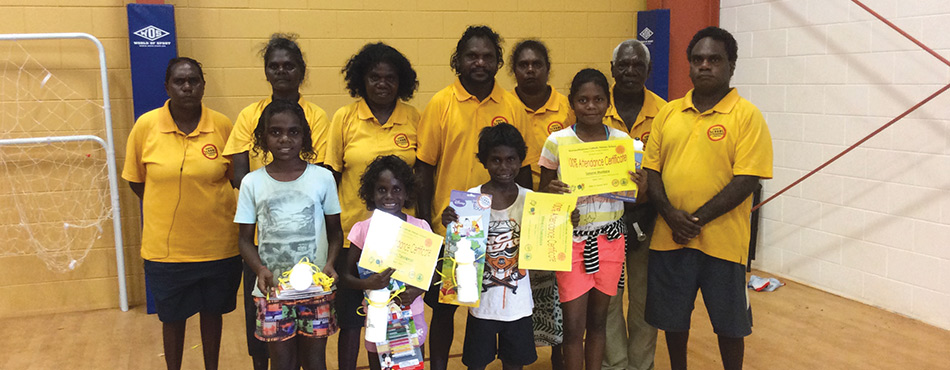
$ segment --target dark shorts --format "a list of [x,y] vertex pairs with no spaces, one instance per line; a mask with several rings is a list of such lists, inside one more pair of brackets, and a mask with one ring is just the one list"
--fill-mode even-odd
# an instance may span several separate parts
[[690,330],[690,320],[698,289],[702,291],[704,301],[715,333],[724,337],[739,338],[750,335],[752,326],[752,314],[748,298],[745,279],[745,269],[743,265],[709,256],[698,250],[687,248],[670,251],[650,251],[648,266],[648,283],[645,318],[648,323],[664,331],[681,332]]
[[496,356],[505,364],[516,366],[525,366],[533,363],[538,359],[534,341],[533,323],[530,315],[520,319],[510,322],[480,319],[469,315],[467,320],[462,358],[462,363],[469,367],[483,367],[495,360]]
[[[441,286],[441,277],[436,276],[432,284],[424,294],[423,299],[425,304],[435,311],[449,312],[454,313],[459,306],[451,304],[441,303],[439,301]],[[441,251],[440,249],[439,259],[441,260],[444,256],[446,246],[443,244]],[[438,262],[436,266],[436,275],[442,270],[442,263]]]
[[223,314],[233,311],[236,306],[236,294],[241,282],[242,261],[240,256],[215,261],[170,263],[144,260],[144,270],[149,283],[149,289],[154,299],[160,322],[175,322],[185,320],[197,313]]
[[[334,304],[336,309],[337,319],[337,323],[340,329],[359,329],[363,327],[365,322],[365,316],[360,315],[362,304],[364,298],[363,291],[356,289],[342,287],[338,287]],[[335,267],[337,272],[345,271],[346,255],[349,251],[345,250],[338,259]]]
[[252,293],[256,284],[256,273],[245,263],[243,263],[243,293],[245,317],[245,331],[247,343],[248,353],[251,357],[265,358],[269,358],[269,354],[266,343],[259,340],[255,337],[256,326],[257,310]]

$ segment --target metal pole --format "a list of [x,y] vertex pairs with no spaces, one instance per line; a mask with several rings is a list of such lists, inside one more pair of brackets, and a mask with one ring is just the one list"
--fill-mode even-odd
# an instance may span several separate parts
[[[0,40],[38,40],[61,39],[85,39],[93,42],[98,48],[100,76],[102,83],[103,105],[106,136],[104,146],[107,156],[107,164],[112,210],[117,272],[119,295],[119,306],[122,311],[128,311],[128,303],[123,241],[120,215],[118,186],[113,133],[111,109],[105,51],[101,42],[95,37],[86,33],[37,33],[35,34],[0,34]],[[102,139],[96,140],[101,143]]]

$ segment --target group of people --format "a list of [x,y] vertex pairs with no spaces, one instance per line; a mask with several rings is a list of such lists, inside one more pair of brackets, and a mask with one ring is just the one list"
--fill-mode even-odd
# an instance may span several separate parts
[[[181,368],[186,319],[199,313],[205,368],[217,368],[223,314],[234,311],[243,273],[248,349],[256,369],[325,369],[327,338],[338,332],[338,368],[355,369],[360,345],[364,291],[389,287],[392,269],[361,278],[356,268],[374,209],[441,235],[457,216],[448,203],[452,189],[492,195],[487,249],[517,261],[522,210],[527,192],[569,193],[570,179],[559,178],[558,146],[578,143],[633,138],[646,143],[642,169],[628,173],[640,190],[633,204],[597,195],[577,198],[570,272],[527,271],[486,262],[480,306],[469,308],[461,361],[470,369],[482,369],[497,358],[505,369],[518,369],[537,360],[536,346],[551,346],[554,369],[652,369],[658,328],[665,331],[673,369],[685,369],[690,316],[698,289],[702,290],[726,369],[741,369],[745,336],[751,333],[751,311],[745,291],[744,265],[748,256],[750,196],[760,178],[771,178],[771,140],[762,114],[729,85],[737,57],[736,41],[728,32],[712,26],[696,33],[687,50],[694,89],[669,104],[643,86],[651,66],[649,49],[635,40],[623,41],[613,52],[610,71],[614,85],[596,68],[577,71],[566,97],[547,83],[551,66],[548,49],[538,39],[517,42],[507,61],[518,85],[506,92],[495,79],[504,64],[501,37],[488,26],[471,26],[462,34],[449,61],[458,79],[434,95],[421,113],[408,103],[418,86],[417,75],[405,55],[383,43],[366,44],[342,69],[347,91],[357,100],[337,110],[332,118],[299,92],[308,68],[293,35],[275,34],[261,51],[271,95],[243,109],[234,122],[201,103],[205,82],[200,63],[187,57],[170,60],[164,80],[169,101],[139,118],[129,136],[123,176],[143,202],[142,254],[146,276],[162,325],[167,368]],[[408,285],[395,300],[412,314],[423,344],[428,337],[429,368],[446,370],[454,335],[456,306],[439,302],[438,286],[425,291]],[[334,293],[293,300],[275,299],[277,281],[301,261],[309,261],[335,280]],[[372,368],[380,368],[374,343],[364,343]],[[623,287],[628,288],[628,314],[623,317]],[[431,321],[424,322],[424,305],[432,309]]]

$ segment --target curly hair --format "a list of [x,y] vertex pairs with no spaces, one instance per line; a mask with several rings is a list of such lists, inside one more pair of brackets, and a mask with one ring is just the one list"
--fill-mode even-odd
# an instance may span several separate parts
[[737,61],[737,55],[738,47],[737,42],[731,33],[721,28],[713,26],[710,26],[699,31],[695,34],[689,43],[687,49],[687,60],[690,60],[692,51],[694,47],[701,39],[709,37],[724,44],[727,53],[728,61],[733,63]]
[[274,100],[266,106],[261,114],[254,132],[254,144],[252,149],[256,155],[260,155],[266,160],[270,154],[270,149],[267,145],[267,130],[271,118],[275,115],[281,113],[289,113],[296,117],[301,126],[302,144],[300,152],[300,158],[311,163],[316,158],[311,135],[311,130],[304,111],[297,102],[292,102],[284,100]]
[[273,52],[277,50],[284,50],[288,52],[295,63],[299,65],[302,70],[302,77],[306,79],[306,73],[307,69],[303,54],[297,42],[298,35],[290,33],[273,33],[270,39],[258,53],[262,56],[266,67],[266,65]]
[[205,82],[203,71],[200,63],[194,59],[187,57],[177,57],[170,60],[167,65],[166,69],[164,82],[167,84],[168,83],[172,73],[173,67],[181,63],[185,63],[193,65],[197,70],[202,82]]
[[418,87],[417,75],[408,59],[396,49],[382,42],[366,44],[358,53],[352,56],[341,71],[344,75],[347,89],[351,97],[360,97],[365,99],[367,94],[365,78],[372,68],[382,63],[390,64],[396,71],[399,80],[397,97],[405,101],[410,100]]
[[646,59],[645,61],[648,66],[651,62],[651,55],[650,51],[648,47],[638,40],[634,39],[628,39],[618,44],[613,51],[611,61],[611,63],[616,63],[620,52],[623,48],[629,47],[641,50],[644,54]]
[[503,53],[501,45],[503,41],[502,37],[488,26],[483,25],[477,26],[469,26],[465,31],[459,40],[455,49],[450,58],[450,65],[457,75],[459,71],[460,59],[469,40],[476,38],[484,38],[493,44],[496,54],[497,66],[500,70],[504,63]]
[[578,72],[574,77],[572,81],[568,97],[573,109],[574,98],[583,84],[588,83],[593,83],[603,89],[605,96],[610,96],[610,86],[604,74],[597,69],[589,68],[585,68]]
[[397,156],[393,155],[386,155],[384,156],[379,156],[369,164],[360,179],[359,197],[363,200],[366,205],[367,209],[371,211],[376,209],[375,200],[375,187],[379,177],[383,171],[388,170],[392,172],[393,176],[403,184],[403,190],[406,195],[406,199],[403,208],[410,208],[414,204],[417,188],[412,168],[405,162]]
[[509,58],[509,65],[511,74],[515,73],[515,69],[522,52],[526,50],[533,50],[541,56],[545,63],[545,64],[549,71],[551,66],[548,50],[545,44],[539,40],[527,39],[519,42],[515,45]]
[[501,146],[506,146],[514,149],[522,161],[526,158],[527,147],[520,131],[513,126],[507,123],[500,123],[500,124],[483,128],[479,134],[477,159],[483,164],[487,164],[489,152],[494,148]]

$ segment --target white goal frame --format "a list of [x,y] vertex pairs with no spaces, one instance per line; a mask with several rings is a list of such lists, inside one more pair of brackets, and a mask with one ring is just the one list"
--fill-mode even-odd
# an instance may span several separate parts
[[92,135],[75,135],[9,139],[0,139],[0,146],[13,145],[46,144],[69,142],[95,142],[105,150],[108,173],[108,178],[111,200],[119,297],[119,306],[122,311],[129,311],[128,302],[126,280],[125,261],[120,212],[118,185],[109,88],[104,47],[96,37],[86,33],[37,33],[33,34],[0,34],[0,40],[12,41],[27,40],[44,40],[85,39],[94,43],[98,50],[100,76],[103,96],[103,108],[105,120],[105,139]]

